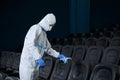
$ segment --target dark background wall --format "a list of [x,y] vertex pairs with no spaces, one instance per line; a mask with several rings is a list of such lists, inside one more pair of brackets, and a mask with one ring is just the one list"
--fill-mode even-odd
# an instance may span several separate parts
[[22,43],[23,45],[24,38],[27,32],[30,27],[31,26],[39,22],[47,13],[51,13],[51,12],[55,14],[57,19],[57,22],[55,26],[52,30],[51,32],[47,32],[49,38],[63,38],[67,36],[71,33],[87,33],[89,32],[91,28],[95,28],[108,27],[114,24],[119,24],[120,22],[120,4],[119,6],[120,1],[118,0],[0,0],[0,50],[14,50],[18,48]]
[[90,15],[91,18],[90,19],[91,23],[90,21],[91,27],[91,28],[95,28],[108,27],[114,24],[119,24],[120,22],[120,0],[91,0],[91,17]]
[[68,10],[69,5],[67,1],[68,0],[4,0],[0,1],[0,34],[0,50],[15,50],[19,45],[23,43],[24,39],[25,36],[29,28],[34,24],[38,23],[47,13],[51,13],[51,12],[55,14],[56,16],[57,22],[55,26],[51,32],[48,32],[48,37],[52,38],[57,37],[66,37],[69,32],[69,28],[68,30],[69,24],[68,25],[69,20],[69,17]]

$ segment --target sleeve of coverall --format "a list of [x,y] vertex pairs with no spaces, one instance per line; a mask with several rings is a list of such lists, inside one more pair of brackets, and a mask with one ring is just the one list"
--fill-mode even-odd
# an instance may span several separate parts
[[41,56],[39,53],[38,47],[35,46],[35,42],[38,36],[41,32],[41,27],[40,29],[37,25],[33,25],[29,30],[26,36],[25,40],[26,46],[27,46],[29,51],[30,51],[30,53],[36,61],[37,60],[42,57]]
[[51,48],[51,45],[47,39],[47,47],[49,44],[49,48],[48,46],[46,53],[56,58],[57,58],[60,53],[55,50]]

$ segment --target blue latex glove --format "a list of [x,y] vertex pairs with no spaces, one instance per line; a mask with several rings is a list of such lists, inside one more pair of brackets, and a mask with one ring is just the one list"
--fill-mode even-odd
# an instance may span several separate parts
[[45,63],[43,59],[38,59],[37,62],[39,64],[40,68],[44,68],[45,67]]
[[71,57],[67,57],[62,54],[61,54],[58,56],[59,60],[63,61],[65,65],[68,61],[68,59],[71,59]]

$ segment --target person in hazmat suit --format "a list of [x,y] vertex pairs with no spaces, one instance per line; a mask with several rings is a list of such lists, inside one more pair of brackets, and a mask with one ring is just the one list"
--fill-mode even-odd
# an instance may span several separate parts
[[50,13],[46,15],[39,23],[32,26],[31,27],[28,31],[25,38],[24,43],[24,44],[20,60],[19,72],[20,80],[37,80],[37,79],[39,75],[39,68],[44,68],[45,64],[44,59],[43,61],[42,57],[44,53],[45,52],[50,55],[56,58],[57,58],[65,63],[67,63],[68,59],[70,59],[70,57],[66,57],[65,55],[61,54],[53,49],[52,49],[50,44],[47,38],[46,31],[51,31],[51,30],[55,24],[56,23],[56,19],[54,15],[55,14]]

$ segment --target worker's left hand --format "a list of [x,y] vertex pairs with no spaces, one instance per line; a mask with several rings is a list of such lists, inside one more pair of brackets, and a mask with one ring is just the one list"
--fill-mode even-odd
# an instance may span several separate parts
[[37,62],[39,64],[40,68],[44,68],[45,67],[45,63],[43,59],[41,58],[42,59],[38,59]]
[[63,61],[65,65],[67,63],[70,58],[71,61],[71,57],[66,57],[65,55],[61,54],[58,56],[59,60]]

